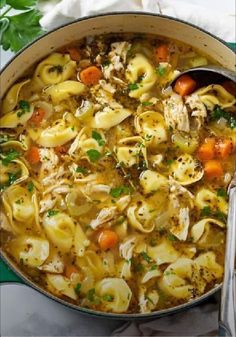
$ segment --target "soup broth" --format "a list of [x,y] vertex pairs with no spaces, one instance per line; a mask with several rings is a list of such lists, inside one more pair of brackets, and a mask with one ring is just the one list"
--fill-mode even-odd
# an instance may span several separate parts
[[235,169],[236,123],[234,84],[229,82],[201,87],[189,76],[180,76],[173,88],[169,84],[181,71],[196,66],[215,63],[191,47],[180,42],[152,35],[113,34],[96,37],[90,37],[55,52],[33,66],[26,76],[12,86],[2,101],[0,121],[1,195],[1,247],[28,277],[52,294],[79,306],[107,312],[122,313],[146,313],[176,306],[199,297],[221,282],[223,275],[225,237],[228,206],[227,188]]

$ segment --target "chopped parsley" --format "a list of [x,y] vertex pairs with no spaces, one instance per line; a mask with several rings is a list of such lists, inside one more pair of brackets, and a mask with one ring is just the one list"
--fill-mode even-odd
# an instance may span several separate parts
[[94,162],[100,159],[101,157],[101,153],[98,151],[94,149],[91,149],[86,152],[88,156],[90,161],[93,162]]
[[225,223],[227,221],[227,217],[225,213],[224,213],[219,210],[217,210],[214,214],[213,212],[213,216],[214,216],[219,220]]
[[59,65],[55,65],[51,67],[50,67],[48,71],[50,73],[55,71],[56,72],[59,74],[61,74],[63,71],[63,66]]
[[202,208],[201,212],[201,216],[210,216],[211,214],[211,208],[208,206],[206,206]]
[[151,266],[150,270],[153,271],[151,270],[156,270],[157,269],[157,265],[152,265],[154,266]]
[[138,273],[145,271],[144,270],[144,266],[140,263],[138,263],[134,265],[134,271]]
[[139,87],[140,86],[136,83],[130,83],[128,86],[128,88],[130,91],[137,90]]
[[222,109],[218,106],[212,111],[210,118],[210,119],[214,121],[218,121],[220,118],[224,118],[227,122],[227,126],[233,129],[236,128],[236,116],[233,114]]
[[0,144],[4,143],[8,141],[9,141],[10,138],[9,135],[5,134],[1,134],[0,137]]
[[9,176],[8,181],[8,186],[12,185],[19,177],[20,179],[21,171],[20,169],[19,171],[18,171],[15,173],[8,173],[8,178]]
[[92,131],[92,138],[96,140],[99,146],[104,146],[105,142],[105,141],[99,133],[95,131]]
[[20,157],[20,153],[16,150],[15,149],[11,149],[6,153],[4,153],[4,158],[2,158],[2,163],[5,167],[6,166],[15,159],[19,157]]
[[141,103],[143,107],[144,106],[149,106],[153,105],[153,103],[148,101],[145,101]]
[[86,174],[88,171],[87,169],[82,167],[78,166],[75,171],[78,173]]
[[77,283],[77,284],[75,288],[75,291],[78,295],[80,293],[81,285],[81,283]]
[[166,72],[166,67],[165,67],[161,65],[160,65],[156,67],[156,73],[160,76],[164,76]]
[[130,187],[122,185],[121,186],[114,188],[111,189],[110,194],[112,197],[117,198],[124,194],[130,194],[131,192],[131,191]]
[[116,222],[117,225],[121,225],[125,220],[125,218],[122,214],[120,217],[119,216]]
[[95,288],[90,289],[87,293],[86,296],[89,301],[94,303],[95,304],[99,304],[100,302],[99,298],[98,297],[95,292]]
[[57,215],[59,212],[59,210],[57,210],[51,209],[53,210],[49,210],[47,214],[48,217],[51,217]]
[[105,301],[110,302],[111,302],[115,299],[114,298],[112,295],[106,294],[101,298]]
[[145,295],[145,299],[146,299],[151,303],[154,305],[154,303],[152,299],[147,295]]
[[20,100],[19,103],[19,107],[20,109],[26,111],[24,112],[29,112],[30,110],[30,104],[29,102],[24,100]]
[[144,260],[148,262],[149,263],[153,262],[152,261],[151,257],[145,252],[144,251],[140,253],[140,254]]
[[17,117],[21,117],[23,115],[28,112],[30,112],[30,104],[29,102],[24,100],[20,100],[19,102],[19,106],[20,110],[17,111]]
[[201,211],[201,216],[205,217],[210,216],[214,217],[221,221],[225,223],[227,221],[227,217],[225,213],[224,213],[219,210],[214,211],[208,206],[204,207]]
[[169,233],[167,236],[167,238],[168,240],[174,242],[172,241],[177,241],[177,239],[173,234]]
[[109,60],[105,60],[102,64],[103,67],[108,67],[111,63],[111,61]]
[[172,159],[168,159],[166,162],[167,165],[172,165],[174,162],[174,160]]
[[219,188],[217,191],[217,196],[220,197],[227,198],[227,191],[223,188]]
[[27,187],[29,192],[33,192],[34,188],[34,185],[32,181],[28,183]]

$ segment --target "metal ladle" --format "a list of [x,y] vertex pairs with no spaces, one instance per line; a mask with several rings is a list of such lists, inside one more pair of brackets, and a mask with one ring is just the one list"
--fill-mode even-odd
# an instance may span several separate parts
[[[221,293],[221,303],[219,315],[219,336],[236,336],[236,311],[235,276],[234,272],[235,264],[236,234],[236,171],[228,188],[229,202],[229,207],[227,225],[226,247],[225,256],[224,276]],[[176,80],[184,74],[190,75],[197,83],[199,88],[212,84],[220,84],[227,80],[232,80],[236,87],[236,76],[235,72],[216,66],[203,66],[201,67],[191,68],[181,73],[172,81],[171,86],[174,86]]]

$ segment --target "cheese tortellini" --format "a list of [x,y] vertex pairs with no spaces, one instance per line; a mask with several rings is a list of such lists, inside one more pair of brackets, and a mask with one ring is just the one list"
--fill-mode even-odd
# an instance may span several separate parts
[[52,243],[64,252],[69,252],[71,248],[73,243],[73,239],[75,231],[75,225],[72,218],[65,213],[56,211],[45,213],[43,220],[43,226],[47,236]]
[[131,90],[129,94],[130,97],[139,98],[143,94],[148,91],[153,87],[156,82],[157,78],[154,67],[151,63],[144,55],[137,53],[133,59],[131,59],[129,63],[125,74],[127,79],[130,83],[135,83],[137,87],[135,90]]
[[49,255],[49,242],[45,239],[37,237],[22,235],[24,236],[20,236],[12,241],[11,242],[8,247],[10,254],[14,256],[17,260],[17,261],[22,263],[30,267],[38,267],[42,265],[48,257]]
[[70,56],[67,54],[64,55],[60,53],[53,53],[48,57],[41,62],[37,67],[34,76],[34,80],[41,85],[48,85],[57,84],[65,81],[72,77],[75,73],[76,69],[76,62],[71,60]]
[[10,221],[12,228],[13,232],[17,234],[24,233],[26,229],[34,231],[40,231],[41,227],[40,229],[38,218],[38,213],[37,200],[35,195],[31,195],[29,191],[25,188],[18,185],[12,186],[3,193],[2,201],[5,209]]
[[[106,311],[109,311],[121,313],[126,311],[128,309],[129,305],[132,295],[132,293],[128,285],[123,279],[117,278],[105,278],[101,281],[99,281],[96,285],[96,290],[97,294],[104,298],[104,300],[103,304]],[[106,295],[110,295],[110,300],[106,302]]]
[[179,183],[184,186],[194,183],[202,178],[204,173],[200,163],[189,154],[185,154],[177,158],[171,165],[171,172],[170,172],[173,178]]
[[135,126],[138,133],[142,135],[145,139],[147,143],[147,146],[153,148],[151,149],[156,149],[160,143],[166,142],[168,137],[166,128],[164,123],[164,119],[162,115],[158,112],[154,111],[147,111],[138,115],[135,120]]

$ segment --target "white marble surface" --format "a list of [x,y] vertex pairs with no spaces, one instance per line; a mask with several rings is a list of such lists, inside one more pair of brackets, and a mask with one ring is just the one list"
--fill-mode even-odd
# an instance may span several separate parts
[[26,286],[12,283],[0,285],[0,302],[1,314],[0,318],[1,332],[1,336],[110,336],[113,330],[122,325],[125,321],[112,320],[90,317],[79,313],[51,300],[34,290]]

